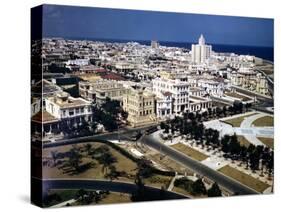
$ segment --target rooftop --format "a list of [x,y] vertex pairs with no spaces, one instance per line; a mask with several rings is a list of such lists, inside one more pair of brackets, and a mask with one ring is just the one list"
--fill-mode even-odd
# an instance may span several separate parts
[[46,111],[42,111],[40,110],[39,112],[35,114],[32,118],[32,121],[40,123],[49,123],[58,121],[59,120]]

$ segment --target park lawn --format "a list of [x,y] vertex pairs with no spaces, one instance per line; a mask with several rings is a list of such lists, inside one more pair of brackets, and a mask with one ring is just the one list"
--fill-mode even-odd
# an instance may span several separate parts
[[173,177],[169,176],[160,175],[156,174],[153,174],[152,176],[148,178],[144,178],[143,181],[145,185],[150,186],[156,187],[158,188],[165,187],[163,188],[168,188],[169,185]]
[[261,142],[272,149],[274,149],[274,139],[272,138],[258,137],[257,137]]
[[243,146],[248,147],[251,143],[243,136],[237,136],[238,141],[242,147]]
[[196,160],[201,161],[202,161],[209,157],[208,156],[190,147],[189,147],[186,145],[179,143],[177,144],[175,144],[170,147],[172,147],[177,150]]
[[193,196],[189,193],[191,192],[189,192],[184,189],[183,188],[174,186],[172,190],[174,192],[176,192],[184,195],[189,197]]
[[274,122],[274,120],[272,116],[266,116],[259,118],[255,120],[252,124],[255,126],[260,127],[272,127]]
[[247,101],[252,100],[248,97],[234,92],[226,92],[225,95],[228,96],[241,99],[243,101]]
[[256,113],[251,113],[253,114],[243,115],[245,116],[240,116],[236,118],[224,120],[222,121],[233,126],[234,127],[240,127],[241,124],[244,120],[245,118],[258,114]]
[[[76,174],[74,174],[64,173],[62,169],[58,169],[59,165],[55,167],[51,166],[52,167],[43,166],[43,174],[44,178],[67,178],[65,177],[83,178],[104,179],[104,176],[105,172],[103,171],[103,167],[95,160],[90,157],[88,157],[84,155],[82,159],[82,165],[84,164],[93,162],[94,163],[93,167],[88,169],[83,172]],[[137,170],[137,164],[114,149],[109,146],[108,146],[112,155],[117,159],[117,162],[113,164],[116,167],[117,171],[124,171],[128,174],[132,176],[129,180],[133,181]],[[72,147],[72,145],[68,145],[66,146],[47,148],[43,149],[43,158],[50,158],[50,160],[52,160],[51,153],[53,151],[61,152],[65,152],[69,151]],[[97,148],[101,146],[102,145],[106,145],[106,143],[95,143],[91,142],[93,148]],[[85,144],[77,144],[77,147],[83,146]]]
[[253,177],[227,165],[217,170],[220,172],[234,179],[251,188],[261,193],[266,189],[270,186],[269,185]]
[[107,195],[107,196],[97,203],[98,204],[110,204],[115,203],[113,204],[120,203],[125,203],[132,202],[130,198],[130,195],[126,194],[126,193],[110,192],[111,193]]
[[174,186],[172,190],[174,192],[176,192],[184,195],[190,198],[204,198],[208,196],[206,195],[193,195],[188,191],[181,187]]

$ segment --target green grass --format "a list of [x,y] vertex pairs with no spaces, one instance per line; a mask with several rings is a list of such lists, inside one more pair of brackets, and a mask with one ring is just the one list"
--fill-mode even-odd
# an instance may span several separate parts
[[186,145],[180,143],[170,146],[177,150],[196,160],[201,161],[202,161],[209,157],[208,156],[190,147],[189,147]]
[[259,118],[255,120],[252,124],[255,126],[260,127],[272,127],[274,122],[274,120],[272,116],[266,116]]
[[251,188],[261,193],[266,189],[270,186],[269,185],[253,177],[238,170],[227,165],[217,170],[220,172],[234,179]]
[[234,127],[240,127],[241,124],[244,120],[245,118],[258,114],[256,113],[251,113],[253,114],[243,115],[245,116],[240,116],[236,118],[224,120],[222,121],[233,126]]
[[258,137],[257,137],[261,142],[272,149],[274,149],[274,139],[272,138]]

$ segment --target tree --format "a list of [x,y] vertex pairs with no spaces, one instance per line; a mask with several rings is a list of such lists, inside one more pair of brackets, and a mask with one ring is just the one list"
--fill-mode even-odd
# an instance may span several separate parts
[[53,161],[55,167],[57,162],[58,156],[58,152],[56,151],[51,151],[51,154]]
[[70,150],[68,157],[68,162],[69,166],[73,167],[77,173],[78,170],[79,172],[80,165],[82,161],[81,160],[82,156],[79,150],[76,146],[72,146],[74,147]]
[[272,177],[271,176],[273,172],[274,162],[274,153],[272,150],[269,155],[269,159],[267,164],[268,172],[268,177]]
[[207,119],[208,113],[209,112],[205,111],[202,113],[202,117],[204,118],[205,121]]
[[110,131],[110,132],[117,129],[118,127],[117,121],[116,120],[112,115],[103,113],[102,115],[101,122],[104,126],[106,130]]
[[93,121],[91,124],[91,129],[92,133],[96,133],[97,127],[98,124],[96,124],[98,123]]
[[88,143],[86,144],[84,144],[84,148],[88,155],[90,155],[92,150],[92,144]]
[[161,122],[160,125],[160,127],[162,130],[165,129],[166,125],[164,122]]
[[138,174],[140,177],[147,178],[152,176],[153,172],[153,171],[151,167],[151,162],[145,159],[140,159],[137,164],[138,166]]
[[195,119],[195,116],[193,112],[189,112],[188,115],[188,119],[193,120]]
[[236,155],[240,153],[241,149],[241,147],[239,143],[238,144],[238,140],[236,134],[235,134],[232,136],[231,137],[229,144],[229,150],[232,155]]
[[215,182],[210,189],[208,189],[207,193],[208,197],[217,197],[222,196],[222,193],[217,183]]
[[213,109],[212,108],[208,108],[208,111],[209,117],[213,117]]
[[123,110],[121,111],[121,115],[124,121],[125,120],[128,118],[128,112],[127,112]]
[[191,189],[191,193],[195,195],[200,195],[204,194],[203,195],[207,193],[205,186],[202,180],[203,179],[199,179],[197,180],[192,184]]
[[142,201],[146,200],[145,189],[145,185],[140,175],[138,174],[137,174],[135,179],[135,183],[137,187],[137,188],[136,192],[133,193],[131,197],[131,200],[134,202],[138,201]]
[[242,113],[243,111],[243,103],[241,101],[235,100],[233,104],[233,108],[235,113],[239,113],[237,112]]
[[107,173],[107,168],[111,166],[113,163],[117,162],[117,159],[113,156],[112,155],[110,152],[106,152],[104,153],[97,159],[99,162],[100,163],[103,165],[103,170],[105,173],[106,175]]
[[228,153],[229,152],[229,148],[230,136],[229,135],[225,135],[222,139],[221,142],[221,146],[223,147],[221,147],[223,152]]
[[223,111],[222,110],[220,107],[216,107],[216,116],[219,117],[220,117]]
[[107,168],[109,168],[110,172],[106,174],[106,177],[110,178],[112,180],[118,177],[119,175],[119,173],[114,165],[111,165]]
[[105,103],[103,103],[101,108],[106,112],[112,114],[115,118],[117,115],[117,114],[121,112],[120,103],[120,102],[116,100],[112,100],[107,97]]
[[170,129],[169,125],[167,124],[166,123],[164,133],[168,134]]
[[223,111],[222,112],[225,118],[227,111],[226,106],[223,106]]

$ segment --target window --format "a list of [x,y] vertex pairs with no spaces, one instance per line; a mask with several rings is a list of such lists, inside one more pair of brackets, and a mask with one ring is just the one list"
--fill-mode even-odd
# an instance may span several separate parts
[[74,111],[72,110],[70,110],[69,113],[70,116],[73,116],[74,115]]
[[81,108],[80,112],[81,110],[81,113],[84,113],[84,108]]

